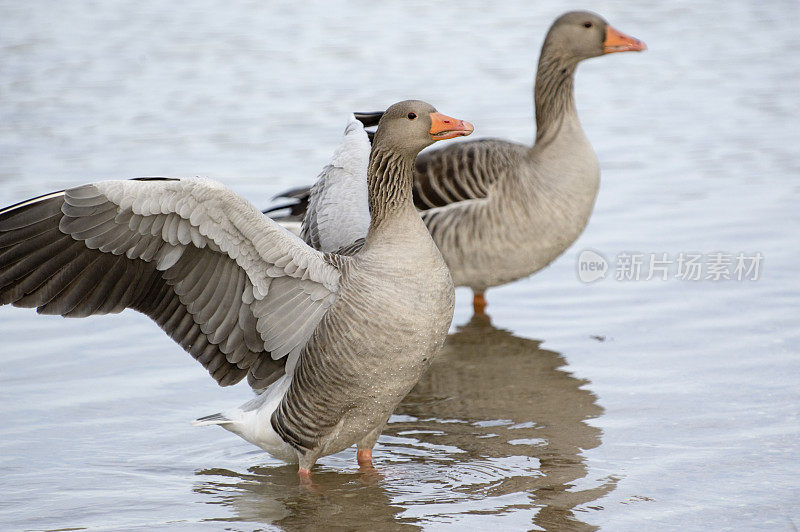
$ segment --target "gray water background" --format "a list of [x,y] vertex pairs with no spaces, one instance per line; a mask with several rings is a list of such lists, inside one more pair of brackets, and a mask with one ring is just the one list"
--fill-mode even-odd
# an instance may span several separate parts
[[[602,164],[602,184],[593,218],[578,242],[545,272],[488,293],[493,326],[470,321],[469,292],[460,289],[451,340],[430,372],[397,411],[375,450],[379,478],[359,473],[351,450],[322,460],[315,473],[318,493],[298,489],[295,472],[224,430],[190,427],[189,421],[249,399],[247,386],[223,389],[146,318],[134,313],[80,320],[36,316],[31,310],[0,307],[0,530],[260,530],[333,528],[457,530],[513,529],[594,530],[796,530],[800,520],[800,283],[798,279],[800,61],[797,1],[599,1],[590,6],[622,31],[643,39],[650,48],[643,54],[616,54],[587,61],[577,70],[576,97],[581,120]],[[532,81],[542,37],[557,14],[583,6],[559,2],[306,2],[4,1],[0,1],[0,205],[93,180],[151,175],[206,176],[222,181],[261,207],[283,188],[311,182],[331,154],[351,110],[378,110],[400,99],[419,98],[476,125],[475,136],[532,141]],[[615,281],[614,258],[623,253],[761,253],[764,258],[757,281]],[[584,285],[576,276],[576,259],[583,248],[597,250],[612,264],[607,279]]]

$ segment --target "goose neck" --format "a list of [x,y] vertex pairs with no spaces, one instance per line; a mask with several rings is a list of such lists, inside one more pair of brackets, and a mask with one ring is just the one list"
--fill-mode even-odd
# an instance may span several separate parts
[[369,232],[373,232],[387,222],[402,215],[408,211],[414,212],[412,197],[413,169],[414,157],[375,145],[370,155],[367,178],[368,182],[368,195],[371,220]]
[[536,141],[538,143],[553,135],[558,130],[565,119],[577,118],[574,100],[574,77],[578,61],[554,50],[545,43],[543,47],[539,62],[534,92],[536,123],[537,128]]

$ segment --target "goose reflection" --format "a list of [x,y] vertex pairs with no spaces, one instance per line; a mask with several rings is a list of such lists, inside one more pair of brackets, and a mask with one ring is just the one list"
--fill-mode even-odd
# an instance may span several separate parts
[[[461,510],[470,512],[470,495],[483,498],[483,510],[501,512],[530,506],[533,524],[546,529],[574,529],[579,524],[573,509],[606,495],[615,488],[617,479],[609,478],[599,482],[580,482],[587,489],[576,489],[576,482],[586,476],[587,468],[580,452],[600,446],[602,430],[587,423],[605,412],[588,388],[589,380],[576,378],[563,368],[567,363],[561,354],[541,347],[541,341],[522,338],[491,325],[487,316],[476,315],[449,337],[446,345],[428,372],[401,405],[396,414],[408,416],[406,420],[390,424],[385,433],[400,437],[413,436],[420,441],[446,448],[459,448],[462,453],[451,456],[457,460],[442,469],[446,477],[453,477],[460,493],[467,496]],[[508,494],[523,492],[529,497],[521,506],[519,498],[511,498],[507,508],[503,506]],[[484,480],[478,475],[465,483],[471,469],[484,470]],[[486,505],[486,497],[497,498],[496,506]],[[398,448],[391,454],[403,452]],[[442,485],[449,480],[439,479]]]
[[540,341],[521,338],[491,325],[486,316],[476,316],[451,336],[430,369],[400,406],[379,440],[375,460],[379,475],[346,467],[352,461],[352,451],[329,457],[330,469],[325,461],[315,473],[316,493],[301,490],[290,467],[252,467],[246,474],[223,470],[198,471],[204,478],[194,490],[233,510],[231,521],[267,522],[287,530],[323,528],[333,525],[346,528],[412,529],[459,522],[468,528],[483,528],[494,525],[525,529],[534,526],[549,530],[593,529],[576,518],[576,509],[611,492],[617,484],[615,478],[583,480],[588,471],[581,452],[600,446],[602,431],[586,422],[603,414],[595,395],[585,387],[590,383],[562,369],[567,363],[560,353],[541,348]]
[[227,507],[233,515],[228,518],[214,518],[209,521],[266,523],[288,531],[333,529],[340,530],[418,530],[419,527],[404,523],[396,518],[404,509],[393,504],[380,476],[373,471],[364,472],[353,468],[347,469],[352,460],[352,453],[341,453],[321,461],[314,471],[314,488],[310,490],[298,484],[296,469],[288,465],[279,467],[255,466],[244,473],[221,469],[207,469],[196,472],[205,479],[194,487],[194,491],[209,503]]

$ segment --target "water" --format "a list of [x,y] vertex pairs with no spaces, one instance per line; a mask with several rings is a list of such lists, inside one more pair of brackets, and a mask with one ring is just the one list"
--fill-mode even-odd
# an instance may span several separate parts
[[[310,529],[334,526],[371,529],[726,530],[795,530],[800,522],[800,357],[797,261],[800,81],[797,2],[659,2],[604,1],[592,6],[620,30],[645,40],[648,52],[595,58],[579,67],[576,90],[580,117],[601,161],[603,181],[594,215],[582,238],[546,272],[488,293],[492,323],[470,322],[469,293],[459,290],[452,338],[432,368],[395,414],[375,450],[378,475],[359,473],[351,450],[323,459],[315,472],[316,492],[300,490],[293,470],[223,430],[192,428],[187,421],[242,402],[251,395],[246,386],[223,389],[147,319],[134,313],[80,320],[37,316],[29,310],[0,307],[0,418],[0,528],[12,530]],[[0,2],[0,205],[92,180],[143,175],[208,176],[223,181],[258,205],[266,206],[274,192],[312,180],[338,141],[349,110],[375,110],[407,97],[421,98],[476,125],[476,136],[498,136],[528,142],[533,138],[531,87],[540,41],[553,18],[568,8],[558,2],[448,3],[309,2],[283,5],[212,0],[168,4],[146,1]],[[761,253],[764,257],[758,281],[615,281],[615,260],[620,253]],[[576,279],[576,259],[582,249],[595,249],[611,263],[607,278],[588,285]]]

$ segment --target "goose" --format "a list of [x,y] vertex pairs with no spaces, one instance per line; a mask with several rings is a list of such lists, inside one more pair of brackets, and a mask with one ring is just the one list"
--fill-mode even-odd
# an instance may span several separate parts
[[283,460],[297,463],[301,479],[310,480],[310,469],[317,459],[357,444],[359,464],[371,465],[372,448],[393,410],[418,380],[444,342],[453,315],[454,291],[449,271],[412,203],[413,163],[418,152],[433,142],[471,134],[473,125],[440,114],[429,104],[411,99],[391,106],[381,117],[368,160],[367,185],[371,219],[364,243],[356,252],[324,253],[311,248],[222,184],[203,179],[146,178],[96,182],[24,201],[0,211],[0,303],[37,309],[39,313],[76,317],[119,312],[128,307],[147,315],[205,367],[220,386],[233,385],[247,376],[250,386],[264,391],[237,409],[196,419],[195,425],[219,425]]
[[[453,144],[445,148],[423,152],[416,159],[414,183],[414,202],[449,267],[456,286],[467,286],[473,290],[473,309],[476,315],[484,313],[486,307],[485,290],[529,276],[544,268],[564,252],[582,233],[592,212],[599,186],[600,170],[596,156],[580,124],[574,101],[573,84],[577,65],[583,60],[611,53],[646,50],[645,43],[616,30],[596,13],[580,11],[566,13],[556,19],[547,33],[540,54],[534,92],[536,128],[536,138],[532,146],[499,139],[480,139]],[[342,232],[347,212],[334,216],[335,204],[328,204],[326,216],[338,218],[338,224],[321,225],[312,210],[322,208],[324,180],[311,190],[303,230],[306,240],[316,246],[337,239],[331,236],[310,240],[307,236],[327,231]],[[369,124],[376,114],[362,114],[361,118]],[[298,210],[305,206],[301,195]]]

